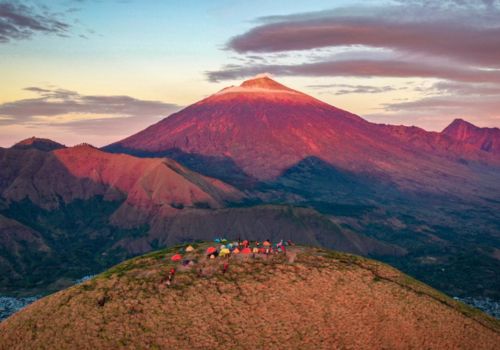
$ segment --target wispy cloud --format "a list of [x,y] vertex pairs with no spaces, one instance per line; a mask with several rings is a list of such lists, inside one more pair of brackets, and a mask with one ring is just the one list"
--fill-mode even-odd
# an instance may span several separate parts
[[261,72],[268,72],[272,74],[284,76],[310,76],[314,77],[323,76],[374,77],[414,77],[435,78],[465,82],[487,82],[500,83],[500,70],[488,70],[471,67],[465,67],[450,63],[448,65],[422,61],[390,59],[381,60],[377,59],[355,59],[343,60],[333,60],[303,63],[302,64],[268,65],[227,65],[220,70],[207,72],[208,80],[213,81],[236,79],[255,75]]
[[96,120],[111,119],[115,122],[128,122],[139,117],[142,121],[165,116],[179,108],[177,105],[158,101],[141,100],[128,96],[83,95],[71,90],[34,87],[28,87],[24,90],[35,93],[38,97],[0,104],[0,125],[31,123],[40,124],[68,124],[92,122]]
[[363,85],[341,84],[316,84],[306,86],[313,89],[327,90],[335,95],[358,94],[372,94],[383,93],[393,91],[399,89],[389,86],[377,86]]
[[70,29],[71,25],[60,19],[57,14],[53,13],[44,7],[36,6],[20,1],[0,1],[0,43],[4,43],[17,40],[28,39],[37,34],[49,34],[61,36],[67,36]]
[[74,91],[64,89],[33,86],[24,90],[34,93],[36,97],[0,104],[0,145],[9,146],[23,138],[34,136],[53,138],[68,145],[84,142],[89,142],[99,146],[121,139],[139,131],[180,109],[179,105],[157,101],[143,100],[127,96],[84,95]]

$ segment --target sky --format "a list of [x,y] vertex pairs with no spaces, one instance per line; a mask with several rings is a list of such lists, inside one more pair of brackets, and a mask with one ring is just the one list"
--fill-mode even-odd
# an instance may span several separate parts
[[85,142],[102,146],[124,138],[221,89],[262,73],[270,74],[277,81],[377,123],[415,125],[431,131],[440,131],[456,118],[462,118],[482,127],[500,127],[500,0],[407,0],[369,1],[205,0],[0,0],[0,147],[8,147],[20,140],[33,136],[48,138],[69,145]]

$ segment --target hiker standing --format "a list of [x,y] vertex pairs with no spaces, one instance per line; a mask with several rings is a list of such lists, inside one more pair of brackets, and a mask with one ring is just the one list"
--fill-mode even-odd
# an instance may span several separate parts
[[169,285],[170,287],[171,281],[172,283],[176,270],[175,272],[175,268],[172,267],[170,270],[169,275],[167,281],[167,285]]
[[230,264],[226,261],[223,266],[223,274],[225,274],[227,272],[229,265]]

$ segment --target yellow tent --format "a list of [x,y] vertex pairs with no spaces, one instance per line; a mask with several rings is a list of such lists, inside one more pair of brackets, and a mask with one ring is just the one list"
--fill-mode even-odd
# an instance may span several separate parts
[[252,251],[252,252],[256,254],[257,252],[258,254],[259,250],[257,247],[254,247]]
[[185,251],[188,252],[193,252],[194,250],[194,248],[190,245],[187,247],[186,247]]
[[230,254],[230,250],[226,248],[224,248],[220,250],[219,255],[221,257],[223,257]]

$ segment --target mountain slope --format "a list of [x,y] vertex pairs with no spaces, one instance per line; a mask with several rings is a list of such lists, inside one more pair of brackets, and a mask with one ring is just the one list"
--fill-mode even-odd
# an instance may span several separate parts
[[[34,293],[43,292],[45,288],[52,290],[71,284],[73,280],[87,274],[91,274],[134,254],[138,249],[128,250],[119,245],[124,240],[148,236],[151,218],[159,217],[155,220],[173,215],[179,211],[202,206],[206,208],[222,208],[226,202],[240,199],[242,194],[231,186],[195,173],[169,159],[142,159],[124,155],[108,154],[86,145],[41,152],[37,147],[0,149],[0,291],[4,293],[21,292]],[[151,250],[152,237],[141,245],[141,253]]]
[[176,209],[171,204],[193,206],[200,201],[214,207],[222,207],[224,200],[236,200],[242,196],[236,189],[217,180],[208,178],[197,174],[168,159],[151,159],[137,158],[125,155],[115,155],[103,152],[89,145],[81,145],[76,147],[59,149],[49,153],[31,149],[25,151],[14,148],[0,151],[1,168],[0,173],[1,182],[0,193],[5,200],[19,201],[26,197],[42,208],[56,208],[61,201],[68,203],[76,199],[85,199],[98,195],[102,195],[110,200],[125,197],[126,205],[145,210],[149,215],[153,211],[161,211],[165,213]]
[[401,255],[407,253],[404,249],[359,234],[353,230],[344,229],[311,209],[282,206],[256,206],[244,208],[230,207],[245,198],[245,194],[221,181],[198,174],[168,158],[140,158],[103,152],[87,144],[48,152],[34,148],[22,149],[16,147],[0,150],[0,293],[35,293],[58,290],[85,275],[93,274],[128,257],[191,239],[206,239],[216,234],[224,233],[233,238],[257,231],[255,238],[260,240],[279,235],[307,244],[335,247],[340,250],[369,255]]
[[[120,264],[90,281],[37,301],[0,324],[0,349],[49,348],[67,349],[74,348],[108,349],[113,348],[182,348],[201,349],[222,347],[243,349],[266,348],[312,348],[317,349],[350,348],[374,349],[387,348],[414,348],[495,349],[500,341],[500,326],[498,321],[455,301],[383,264],[357,257],[314,248],[291,247],[287,254],[268,257],[231,256],[227,273],[222,273],[223,259],[206,259],[204,252],[208,245],[203,244],[184,258],[194,260],[194,266],[184,268],[170,261],[175,249],[158,252]],[[164,284],[170,268],[175,264],[178,271],[170,288]]]

